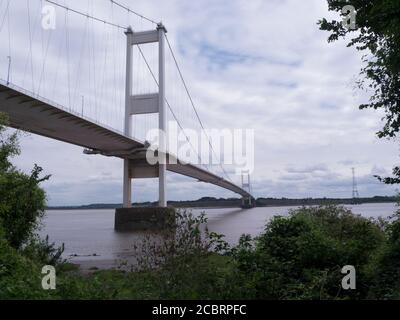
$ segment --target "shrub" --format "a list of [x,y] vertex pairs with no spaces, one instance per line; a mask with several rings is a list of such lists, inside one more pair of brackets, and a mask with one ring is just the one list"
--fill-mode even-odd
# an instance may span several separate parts
[[[250,238],[243,238],[238,248],[234,249],[232,253],[237,262],[237,268],[242,274],[244,281],[251,284],[250,289],[254,298],[273,299],[309,299],[362,298],[367,296],[370,280],[364,270],[373,255],[384,242],[384,234],[375,223],[367,219],[354,215],[348,210],[342,207],[328,206],[304,208],[292,211],[288,217],[275,217],[268,223],[264,233],[254,240]],[[341,291],[341,268],[346,265],[352,265],[356,267],[359,286],[355,292],[347,292]]]
[[43,290],[41,286],[41,266],[34,261],[22,255],[8,244],[4,239],[0,239],[0,299],[43,299],[49,297],[49,293]]
[[4,125],[6,125],[7,121],[4,115],[0,114],[0,214],[5,238],[11,246],[18,249],[29,240],[36,230],[44,213],[46,196],[44,191],[39,187],[40,183],[50,178],[49,176],[41,177],[42,169],[36,165],[29,176],[19,171],[11,164],[10,158],[20,153],[17,134],[7,134]]
[[400,299],[400,211],[390,220],[392,220],[386,229],[387,241],[385,245],[372,263],[370,271],[374,280],[371,289],[369,298],[380,299]]
[[35,260],[43,265],[47,265],[58,266],[66,262],[66,260],[62,258],[62,254],[64,251],[64,244],[60,247],[56,247],[55,243],[50,243],[48,235],[44,240],[37,236],[31,238],[25,247],[20,252],[25,256]]
[[151,276],[147,279],[153,284],[153,290],[158,293],[158,299],[192,299],[221,298],[224,294],[224,276],[227,266],[227,257],[216,254],[217,251],[227,250],[227,245],[222,236],[208,231],[206,226],[207,220],[204,214],[197,217],[187,211],[177,211],[175,224],[155,238],[154,236],[148,237],[134,247],[138,260],[138,266],[135,271],[145,272]]

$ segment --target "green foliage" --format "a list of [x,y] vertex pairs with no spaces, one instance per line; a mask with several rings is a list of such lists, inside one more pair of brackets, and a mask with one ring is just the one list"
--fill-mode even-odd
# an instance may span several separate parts
[[41,288],[41,269],[35,262],[23,256],[16,250],[9,245],[4,239],[0,239],[0,299],[42,299],[48,297],[48,293]]
[[[357,31],[351,30],[345,28],[340,21],[323,19],[319,22],[320,28],[331,33],[328,39],[329,43],[340,38],[350,37],[348,46],[355,46],[357,50],[365,52],[363,56],[364,67],[361,71],[361,78],[358,83],[359,87],[368,89],[372,92],[369,102],[361,105],[359,109],[371,108],[385,110],[385,123],[383,129],[377,133],[380,138],[386,137],[391,138],[396,137],[400,129],[400,2],[396,0],[353,0],[349,1],[339,0],[327,0],[331,11],[340,12],[345,5],[353,5],[357,11]],[[394,178],[380,179],[387,184],[400,184],[400,167],[393,169]]]
[[14,156],[19,154],[18,137],[17,133],[9,135],[4,126],[7,122],[5,116],[0,114],[0,214],[6,239],[11,246],[18,249],[31,238],[38,227],[41,219],[44,215],[45,203],[46,198],[45,193],[40,187],[40,183],[49,179],[49,175],[41,178],[42,169],[36,165],[33,169],[30,175],[25,174],[17,169],[11,164],[10,159]]
[[19,248],[33,236],[40,223],[40,219],[44,216],[45,204],[45,192],[40,188],[39,184],[43,181],[48,179],[48,177],[43,178],[39,178],[42,168],[35,166],[30,176],[13,169],[3,173],[2,185],[0,185],[0,197],[2,200],[2,206],[1,215],[6,233],[6,238],[11,245],[15,248]]
[[196,217],[187,211],[178,211],[176,215],[176,222],[156,239],[152,236],[135,245],[135,254],[138,258],[138,271],[150,274],[157,289],[159,299],[179,299],[220,298],[223,293],[222,284],[224,280],[220,268],[224,269],[227,258],[217,254],[228,247],[222,236],[209,232],[206,227],[207,219],[204,214]]
[[[6,134],[6,129],[5,125],[6,125],[8,121],[6,115],[0,112],[0,173],[6,172],[13,167],[10,161],[10,158],[19,154],[20,150],[18,144],[18,133],[16,132],[12,134]],[[0,174],[0,180],[2,177]]]
[[[41,267],[43,262],[54,262],[59,258],[55,248],[47,243],[35,240],[34,235],[44,213],[45,203],[45,192],[38,186],[42,182],[49,177],[39,178],[42,169],[36,165],[29,176],[17,170],[11,163],[11,158],[19,154],[18,136],[17,132],[10,134],[6,131],[7,117],[0,112],[0,299],[12,299],[17,298],[32,299],[45,298],[49,296],[41,287]],[[22,251],[22,245],[29,243]]]
[[387,242],[373,263],[371,272],[374,274],[374,281],[371,287],[370,298],[393,299],[400,299],[400,211],[398,211],[396,215],[392,218],[393,222],[388,225],[386,230],[387,238]]
[[42,265],[48,265],[57,266],[62,265],[67,261],[64,259],[62,259],[62,254],[64,251],[64,243],[61,247],[57,247],[54,243],[50,243],[48,235],[44,240],[37,236],[31,238],[27,244],[21,251],[24,256],[36,261]]
[[[308,299],[361,298],[366,297],[370,280],[363,270],[373,254],[384,242],[383,232],[372,222],[364,218],[354,215],[349,211],[341,207],[328,206],[305,208],[292,211],[289,217],[274,217],[261,236],[254,240],[249,237],[242,239],[239,245],[233,252],[238,268],[243,275],[244,281],[253,285],[251,289],[254,298],[271,299]],[[341,292],[341,268],[346,265],[352,265],[356,267],[359,286],[356,292]]]

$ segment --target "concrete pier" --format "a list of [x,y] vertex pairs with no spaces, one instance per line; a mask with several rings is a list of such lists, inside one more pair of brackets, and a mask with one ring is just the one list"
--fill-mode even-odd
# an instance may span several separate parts
[[122,208],[116,209],[115,216],[115,231],[134,231],[157,230],[163,230],[174,227],[175,221],[175,208],[159,207],[138,207],[134,208]]

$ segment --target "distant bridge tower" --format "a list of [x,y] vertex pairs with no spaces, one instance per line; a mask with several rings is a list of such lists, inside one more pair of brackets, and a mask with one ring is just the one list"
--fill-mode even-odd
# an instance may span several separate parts
[[[251,182],[250,175],[249,171],[243,171],[242,174],[242,188],[250,194],[252,194],[251,186]],[[243,197],[242,200],[242,207],[245,208],[249,208],[254,206],[255,204],[252,197],[251,196],[249,197]]]
[[355,172],[355,168],[353,166],[352,171],[353,184],[352,195],[353,203],[356,204],[359,202],[359,195],[357,183],[356,178]]

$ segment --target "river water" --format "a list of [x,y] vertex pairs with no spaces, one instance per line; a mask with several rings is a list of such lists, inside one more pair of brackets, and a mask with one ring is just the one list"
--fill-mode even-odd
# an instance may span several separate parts
[[[94,267],[105,268],[116,266],[120,260],[129,260],[132,256],[132,246],[144,237],[142,232],[115,232],[114,227],[114,210],[107,209],[105,210],[60,210],[48,211],[43,222],[43,227],[40,233],[42,237],[49,235],[50,241],[58,245],[65,244],[64,258],[74,263],[80,264],[84,268],[90,268]],[[275,215],[285,215],[292,209],[297,207],[263,207],[246,210],[235,208],[203,209],[193,209],[193,214],[207,213],[209,230],[225,235],[225,240],[231,244],[235,244],[243,233],[255,236],[262,232],[267,221]],[[397,208],[395,203],[382,203],[378,204],[365,204],[353,206],[346,206],[355,213],[363,216],[376,218],[380,216],[387,217],[393,214]]]

